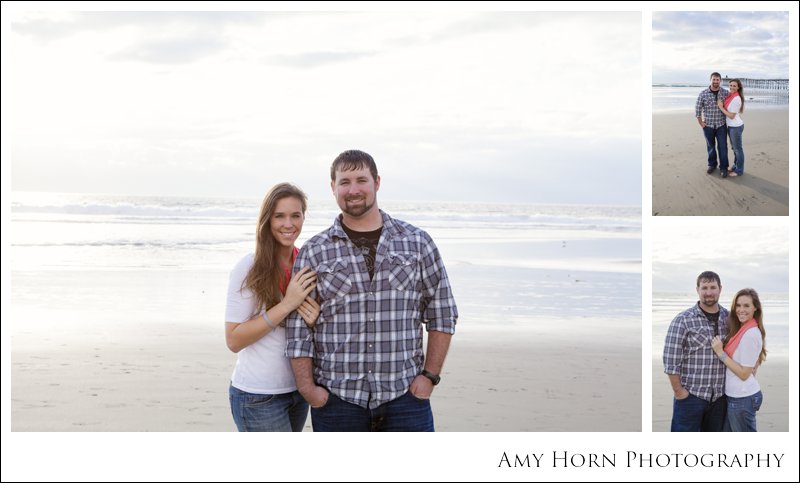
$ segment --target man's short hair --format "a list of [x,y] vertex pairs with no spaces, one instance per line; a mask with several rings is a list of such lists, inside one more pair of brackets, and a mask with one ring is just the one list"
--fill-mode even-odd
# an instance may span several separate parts
[[367,167],[376,182],[378,175],[377,167],[372,156],[365,152],[358,150],[347,150],[338,155],[331,165],[330,172],[331,180],[335,182],[336,171],[348,171],[362,169]]
[[715,281],[720,288],[721,284],[720,278],[718,274],[712,271],[703,271],[697,278],[697,285],[698,289],[703,280],[710,281]]
[[721,80],[722,76],[717,72],[713,72],[710,77],[711,78],[715,77],[715,76],[720,78]]

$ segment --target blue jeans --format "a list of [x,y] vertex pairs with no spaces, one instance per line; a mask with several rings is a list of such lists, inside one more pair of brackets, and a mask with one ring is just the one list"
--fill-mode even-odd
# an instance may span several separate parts
[[731,144],[734,154],[734,171],[739,175],[743,175],[744,163],[745,159],[742,144],[742,137],[744,125],[736,127],[728,127],[728,132]]
[[671,429],[672,432],[700,432],[723,431],[726,418],[727,401],[724,395],[712,403],[691,394],[687,398],[680,400],[674,398],[673,409],[673,415]]
[[233,418],[239,432],[286,432],[293,431],[298,432],[302,431],[308,414],[308,405],[298,391],[283,394],[269,395],[253,394],[238,389],[230,385],[229,390],[229,396]]
[[327,403],[320,408],[311,408],[312,425],[315,432],[336,432],[405,431],[434,432],[434,425],[430,401],[416,398],[409,391],[398,398],[371,410],[349,403],[330,393]]
[[727,126],[724,124],[718,128],[704,127],[703,131],[707,145],[708,161],[708,168],[717,167],[717,152],[719,155],[719,164],[720,170],[727,170],[729,163],[728,158],[727,135]]
[[742,397],[727,397],[727,416],[724,430],[736,432],[756,432],[756,413],[760,408],[763,401],[763,396],[761,391],[750,396]]

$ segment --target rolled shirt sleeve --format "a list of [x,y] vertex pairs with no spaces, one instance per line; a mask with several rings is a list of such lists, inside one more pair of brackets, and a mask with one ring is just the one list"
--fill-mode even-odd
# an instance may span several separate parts
[[[308,327],[299,312],[295,310],[290,313],[285,320],[287,343],[285,355],[289,358],[314,357],[314,352],[313,333]],[[293,267],[293,274],[305,267],[313,267],[309,257],[309,249],[305,245],[299,252]],[[316,297],[316,289],[309,294],[312,298]]]
[[421,260],[422,286],[421,319],[429,331],[431,330],[451,334],[455,333],[455,327],[458,316],[457,309],[446,270],[437,247],[428,234],[424,232],[423,255]]
[[702,114],[702,108],[703,100],[702,102],[703,94],[702,92],[698,97],[696,101],[695,110],[695,117],[700,118]]
[[663,355],[664,372],[667,374],[681,374],[682,364],[684,356],[684,342],[686,335],[686,328],[682,316],[677,316],[670,324],[665,340]]

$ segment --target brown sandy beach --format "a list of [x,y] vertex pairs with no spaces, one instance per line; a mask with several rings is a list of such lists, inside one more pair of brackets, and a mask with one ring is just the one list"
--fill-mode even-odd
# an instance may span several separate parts
[[[711,175],[706,173],[707,162],[705,140],[692,112],[670,113],[657,113],[653,115],[653,172],[652,187],[653,215],[789,215],[789,113],[788,109],[748,110],[742,116],[745,123],[743,142],[745,157],[745,173],[743,177],[722,179],[717,170]],[[733,154],[729,146],[729,160],[733,164]]]
[[[227,398],[227,384],[236,356],[225,350],[221,332],[189,331],[178,325],[164,324],[158,333],[143,335],[128,334],[104,337],[102,329],[88,346],[86,336],[33,341],[15,337],[11,371],[11,431],[235,431]],[[437,431],[590,431],[599,429],[610,431],[640,431],[642,415],[619,412],[619,407],[636,407],[641,398],[641,375],[635,331],[623,341],[613,337],[579,349],[561,335],[522,331],[472,332],[464,330],[454,338],[441,383],[432,399]],[[603,365],[585,364],[586,360],[603,361]],[[311,431],[309,416],[305,431]]]

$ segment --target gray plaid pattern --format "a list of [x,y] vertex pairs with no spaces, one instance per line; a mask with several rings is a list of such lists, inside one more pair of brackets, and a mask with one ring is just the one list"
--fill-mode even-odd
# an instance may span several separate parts
[[407,223],[392,218],[382,211],[383,227],[376,254],[374,276],[371,280],[361,251],[351,242],[342,228],[340,215],[331,227],[310,239],[302,248],[294,264],[294,271],[308,266],[317,273],[317,291],[321,301],[321,312],[313,331],[309,330],[300,316],[295,311],[286,319],[287,335],[286,357],[310,357],[314,359],[314,380],[345,401],[367,408],[373,409],[404,394],[423,367],[424,357],[422,323],[430,330],[453,334],[458,315],[448,278],[437,248],[427,233]]
[[[711,347],[711,339],[715,336],[714,325],[703,313],[697,303],[695,306],[677,315],[670,324],[665,341],[663,359],[665,374],[681,374],[681,383],[690,393],[707,401],[714,401],[724,394],[725,373],[726,367],[717,357]],[[717,333],[724,339],[727,332],[727,323],[728,311],[720,305],[720,310]]]
[[701,92],[697,99],[695,107],[695,117],[700,117],[702,112],[704,121],[708,127],[717,128],[726,124],[724,113],[717,107],[717,99],[724,101],[730,93],[727,89],[720,87],[717,98],[709,88],[707,88]]

